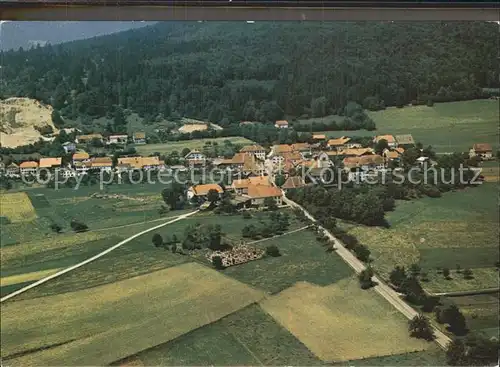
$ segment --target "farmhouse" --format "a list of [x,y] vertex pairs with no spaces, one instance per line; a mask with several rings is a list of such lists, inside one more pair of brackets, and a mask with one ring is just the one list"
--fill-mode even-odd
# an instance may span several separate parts
[[59,158],[41,158],[39,162],[39,168],[56,168],[60,167],[62,162],[62,158],[58,157]]
[[415,145],[415,142],[411,134],[406,134],[402,135],[396,135],[395,138],[396,141],[398,146],[407,148],[412,147]]
[[138,156],[136,157],[128,157],[118,158],[117,167],[119,171],[125,171],[133,169],[145,169],[145,170],[162,168],[164,166],[164,162],[159,160],[159,157],[155,156],[151,157],[146,157]]
[[92,158],[91,162],[91,166],[90,168],[94,170],[105,171],[110,172],[112,169],[112,159],[109,157],[95,157],[97,158]]
[[247,194],[248,192],[248,187],[252,185],[260,185],[271,186],[271,184],[268,177],[266,176],[257,176],[255,177],[250,177],[246,179],[238,179],[233,181],[231,185],[231,189],[238,194]]
[[275,127],[278,128],[288,128],[289,126],[289,125],[288,121],[284,120],[279,120],[275,122]]
[[19,167],[20,169],[20,173],[23,174],[35,174],[37,170],[38,166],[38,162],[34,161],[27,161],[22,163],[21,163]]
[[326,135],[324,134],[313,134],[312,139],[315,140],[321,141],[326,140]]
[[469,150],[469,157],[471,158],[477,156],[483,159],[492,159],[493,155],[492,154],[492,148],[490,144],[484,143],[480,143],[472,145],[474,146]]
[[238,170],[244,173],[252,173],[260,175],[265,171],[262,161],[255,156],[254,154],[250,153],[237,153],[230,159],[226,159],[221,162],[220,161],[220,165],[227,166]]
[[187,164],[191,167],[203,165],[206,163],[206,158],[205,154],[204,154],[198,150],[195,149],[188,153],[184,158]]
[[256,185],[252,184],[248,186],[246,195],[250,200],[251,205],[263,206],[265,198],[273,198],[278,206],[282,204],[282,191],[278,188],[273,186],[267,185],[258,184]]
[[73,154],[72,158],[73,164],[74,165],[78,162],[85,162],[90,160],[90,157],[88,153],[84,152],[81,152]]
[[146,136],[145,132],[135,132],[132,137],[133,143],[136,144],[146,144]]
[[354,157],[358,157],[366,155],[370,155],[374,152],[372,148],[348,148],[343,150],[335,151],[330,151],[326,153],[329,156]]
[[291,145],[292,151],[301,153],[302,156],[304,156],[308,154],[311,154],[311,145],[308,143],[297,143]]
[[20,169],[18,165],[16,163],[12,162],[6,167],[6,175],[9,176],[14,176],[19,175],[20,171]]
[[330,149],[338,149],[336,150],[347,148],[347,144],[351,139],[347,137],[343,136],[342,137],[328,140],[327,145]]
[[128,136],[126,135],[110,135],[108,139],[108,144],[126,144],[128,139]]
[[399,151],[395,150],[384,149],[382,156],[385,158],[386,162],[399,159],[401,154]]
[[283,183],[282,189],[286,192],[291,189],[294,189],[303,187],[306,185],[304,180],[302,177],[298,176],[291,176],[289,177],[288,177],[284,184]]
[[241,148],[240,153],[251,153],[255,155],[258,158],[262,160],[265,160],[266,155],[266,151],[265,150],[262,146],[258,145],[248,145]]
[[370,155],[358,157],[348,157],[343,160],[344,168],[349,170],[353,168],[360,168],[365,171],[374,170],[382,170],[384,167],[384,159],[381,155],[373,154],[375,155]]
[[219,184],[202,184],[200,185],[195,185],[188,188],[187,193],[187,199],[190,200],[196,197],[196,198],[206,200],[208,194],[210,190],[216,190],[219,195],[223,193],[224,191]]
[[77,144],[85,144],[90,142],[95,139],[100,140],[98,141],[103,142],[104,140],[103,136],[100,134],[88,134],[86,135],[80,135],[76,136],[76,140],[75,140]]
[[90,161],[77,161],[73,163],[73,166],[77,174],[86,174],[92,167],[92,162]]
[[389,147],[394,148],[398,145],[397,144],[395,137],[391,135],[378,135],[380,136],[375,136],[373,140],[373,143],[376,144],[380,141],[382,140],[386,140],[388,144]]

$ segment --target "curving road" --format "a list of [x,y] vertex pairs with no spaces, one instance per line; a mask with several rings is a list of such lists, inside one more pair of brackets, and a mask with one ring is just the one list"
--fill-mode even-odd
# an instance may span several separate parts
[[58,277],[98,259],[119,247],[142,235],[167,225],[181,220],[186,218],[199,212],[199,210],[195,210],[195,211],[178,216],[174,219],[169,221],[150,228],[135,234],[136,235],[131,236],[115,245],[101,252],[96,255],[81,262],[35,282],[29,285],[9,294],[5,296],[0,299],[0,303],[12,298],[16,296],[40,285],[48,281]]
[[[316,221],[316,219],[301,206],[288,198],[283,194],[283,201],[292,207],[301,209],[307,217],[318,225],[335,245],[337,254],[358,273],[359,273],[367,267],[348,250],[344,247],[342,243],[327,230]],[[376,275],[372,278],[377,284],[374,288],[377,293],[378,293],[406,317],[410,320],[420,314],[400,298],[398,293],[388,286],[380,279]],[[441,348],[446,349],[448,344],[451,342],[451,339],[439,330],[434,327],[435,341]]]

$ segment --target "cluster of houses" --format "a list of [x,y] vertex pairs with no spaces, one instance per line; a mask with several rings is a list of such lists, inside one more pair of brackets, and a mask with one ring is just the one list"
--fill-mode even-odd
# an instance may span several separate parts
[[233,180],[231,185],[223,189],[219,184],[202,184],[191,186],[187,191],[187,196],[188,200],[196,199],[201,202],[206,201],[210,191],[216,191],[220,196],[225,190],[229,191],[232,195],[231,203],[238,209],[250,207],[261,207],[265,205],[266,199],[272,199],[278,206],[282,204],[283,191],[272,184],[268,176],[251,176],[251,177]]

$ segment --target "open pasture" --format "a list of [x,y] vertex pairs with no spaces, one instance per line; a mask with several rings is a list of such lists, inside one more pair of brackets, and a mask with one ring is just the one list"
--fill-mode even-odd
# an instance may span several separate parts
[[[341,226],[356,237],[371,250],[375,269],[385,277],[397,265],[409,267],[412,263],[418,263],[429,276],[429,290],[440,292],[439,286],[443,285],[445,291],[456,291],[469,290],[481,283],[484,289],[498,286],[498,281],[491,275],[499,255],[498,240],[499,233],[498,224],[497,188],[495,184],[486,183],[481,186],[460,191],[446,193],[440,198],[424,198],[412,201],[398,202],[395,210],[386,216],[392,228],[386,229],[341,223]],[[465,281],[461,275],[454,280],[446,281],[441,274],[437,274],[438,268],[449,268],[452,272],[458,265],[462,269],[471,268],[475,274],[475,280]]]
[[246,145],[254,143],[250,140],[242,137],[223,137],[225,138],[201,139],[197,139],[181,141],[174,141],[165,143],[157,144],[138,145],[135,147],[138,153],[144,156],[156,153],[157,152],[161,154],[168,154],[174,151],[178,151],[179,155],[184,148],[188,148],[191,150],[198,149],[198,150],[202,149],[204,145],[208,142],[212,143],[212,144],[216,143],[222,146],[226,140],[230,141],[233,144],[241,144]]
[[0,211],[2,217],[7,217],[10,222],[14,223],[19,222],[30,221],[36,218],[36,213],[34,208],[28,196],[24,193],[20,192],[14,193],[2,193],[0,196]]
[[272,293],[276,293],[289,287],[298,281],[305,281],[319,285],[328,285],[351,275],[352,271],[337,254],[325,252],[325,248],[317,241],[314,234],[309,229],[256,243],[251,245],[263,249],[270,245],[275,245],[280,249],[281,257],[268,257],[225,269],[225,274],[245,283]]
[[498,337],[499,329],[499,318],[498,314],[499,310],[499,293],[494,294],[488,294],[453,297],[449,297],[449,300],[456,304],[464,315],[469,329],[475,332],[481,333],[489,337]]
[[[2,359],[12,366],[48,365],[105,365],[165,342],[219,319],[263,298],[262,293],[198,264],[191,263],[115,283],[82,291],[30,300],[9,302],[2,306]],[[39,348],[51,347],[43,351]],[[40,351],[28,352],[35,349]]]
[[303,366],[323,364],[306,347],[285,329],[278,324],[257,305],[253,304],[213,323],[183,335],[169,342],[141,352],[126,359],[112,364],[117,366],[130,365],[159,366],[207,366],[211,365],[224,366],[263,365],[268,366],[273,365],[277,366],[298,365]]
[[357,359],[418,351],[428,348],[430,343],[412,338],[408,334],[407,320],[373,290],[364,290],[360,289],[357,279],[353,277],[339,281],[333,285],[324,287],[316,286],[306,282],[300,282],[278,294],[267,298],[261,302],[262,308],[310,349],[321,360],[329,362],[353,360]]
[[[403,108],[390,107],[381,111],[367,111],[368,115],[373,119],[377,127],[376,131],[361,130],[357,131],[333,131],[325,132],[329,137],[352,136],[369,136],[388,134],[396,135],[403,134],[412,134],[416,142],[421,142],[424,146],[431,145],[438,152],[468,151],[474,143],[490,143],[495,149],[499,148],[499,136],[498,121],[499,117],[498,106],[498,101],[492,100],[473,100],[468,101],[437,103],[432,107],[422,106],[407,106]],[[332,119],[338,120],[343,117],[329,116],[321,119],[328,121]]]

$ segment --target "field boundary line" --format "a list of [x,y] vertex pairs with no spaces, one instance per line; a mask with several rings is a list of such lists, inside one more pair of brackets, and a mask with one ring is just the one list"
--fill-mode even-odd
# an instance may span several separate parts
[[116,226],[103,228],[93,229],[89,229],[89,232],[94,232],[110,230],[114,229],[127,227],[132,226],[160,221],[163,220],[173,219],[179,217],[179,215],[175,215],[177,216],[172,216],[168,217],[158,218],[146,221],[137,222]]
[[[345,248],[343,244],[316,220],[305,208],[288,198],[283,193],[283,200],[293,207],[299,208],[307,217],[317,224],[336,245],[336,253],[358,274],[365,270],[366,266],[349,251]],[[391,305],[408,319],[410,320],[419,314],[416,310],[401,299],[399,295],[382,281],[378,276],[374,276],[373,279],[377,284],[374,289],[378,294],[388,301]],[[452,340],[440,330],[434,326],[435,342],[444,350],[446,350],[447,346]]]
[[49,276],[44,278],[5,296],[0,299],[0,303],[5,301],[40,285],[48,281],[60,276],[94,261],[107,254],[119,247],[125,244],[142,235],[167,225],[178,221],[186,218],[199,212],[199,210],[195,210],[195,211],[181,215],[169,221],[156,226],[150,228],[140,232],[127,238],[105,250],[81,262]]
[[309,225],[303,227],[287,232],[267,238],[257,240],[249,242],[244,243],[246,244],[253,244],[270,240],[284,236],[301,231],[302,231],[310,227]]
[[239,344],[243,346],[258,363],[262,366],[264,366],[264,365],[260,359],[249,349],[247,345],[240,340],[236,335],[236,334],[229,330],[229,332],[235,339]]
[[476,290],[464,291],[439,292],[437,293],[430,292],[424,289],[429,296],[449,296],[447,297],[474,295],[475,295],[498,293],[500,290],[499,286],[495,288],[489,288]]

